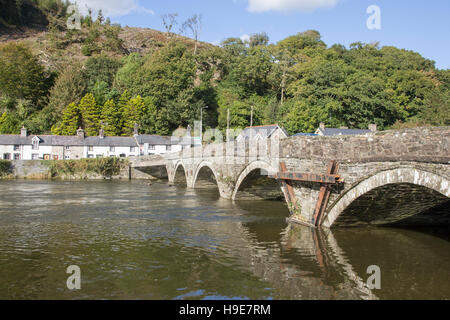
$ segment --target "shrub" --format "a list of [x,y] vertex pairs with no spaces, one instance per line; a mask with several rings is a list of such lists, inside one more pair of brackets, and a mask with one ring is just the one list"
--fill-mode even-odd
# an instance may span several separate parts
[[120,174],[121,170],[128,166],[128,161],[124,159],[114,158],[100,158],[96,159],[83,159],[79,160],[57,161],[46,161],[43,163],[49,166],[52,178],[80,175],[93,174],[97,174],[107,178]]
[[0,177],[4,176],[5,175],[10,174],[12,169],[12,165],[10,161],[6,160],[0,160]]

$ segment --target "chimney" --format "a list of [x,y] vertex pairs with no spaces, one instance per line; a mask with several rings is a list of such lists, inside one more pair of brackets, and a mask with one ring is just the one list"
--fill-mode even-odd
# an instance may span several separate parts
[[326,126],[324,122],[321,122],[319,128],[323,130],[327,129],[326,128]]
[[139,126],[136,122],[134,125],[134,136],[139,136]]
[[21,137],[27,137],[27,129],[23,126],[21,129]]
[[102,127],[99,132],[99,137],[100,139],[104,139],[105,135],[104,129]]
[[82,140],[86,139],[85,138],[85,133],[83,129],[79,128],[77,131],[77,137]]
[[369,124],[369,130],[373,132],[377,132],[377,125],[375,124]]

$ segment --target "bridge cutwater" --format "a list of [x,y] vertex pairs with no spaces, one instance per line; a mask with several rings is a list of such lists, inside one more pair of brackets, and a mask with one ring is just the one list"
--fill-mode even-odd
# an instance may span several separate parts
[[450,221],[450,154],[449,149],[450,127],[421,128],[379,132],[356,136],[319,137],[300,136],[279,140],[268,140],[216,143],[186,149],[182,152],[165,155],[135,158],[132,162],[132,168],[158,178],[168,178],[171,184],[184,184],[189,188],[209,188],[214,185],[218,187],[221,197],[232,200],[284,199],[288,203],[292,222],[317,227],[372,225],[418,225],[423,226],[448,225]]

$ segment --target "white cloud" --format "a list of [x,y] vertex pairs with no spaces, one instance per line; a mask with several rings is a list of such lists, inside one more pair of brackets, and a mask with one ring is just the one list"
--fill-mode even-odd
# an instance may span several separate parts
[[85,15],[88,11],[87,7],[88,8],[92,9],[95,15],[101,8],[105,17],[118,17],[127,15],[134,12],[145,13],[154,15],[153,11],[144,7],[139,4],[139,0],[110,0],[106,1],[104,0],[75,0],[81,13]]
[[276,11],[287,12],[291,11],[306,12],[311,12],[319,8],[330,8],[335,6],[340,0],[248,0],[249,2],[248,10],[251,12],[258,13],[270,11]]
[[250,35],[246,34],[243,35],[239,38],[244,42],[249,42],[250,40]]

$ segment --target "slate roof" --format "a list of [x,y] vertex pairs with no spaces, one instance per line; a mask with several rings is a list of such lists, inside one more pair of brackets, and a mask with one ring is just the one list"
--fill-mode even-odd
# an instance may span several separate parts
[[25,145],[30,144],[31,146],[31,141],[30,139],[28,143],[28,139],[20,136],[21,135],[0,135],[0,145]]
[[75,136],[61,136],[37,135],[32,135],[25,137],[18,135],[0,135],[0,145],[32,145],[33,137],[38,137],[40,141],[39,145],[46,146],[84,146],[84,141]]
[[39,135],[30,135],[26,137],[23,137],[19,135],[0,135],[0,145],[32,145],[33,137],[38,137],[42,146],[94,146],[117,147],[137,147],[146,143],[153,145],[192,145],[192,138],[185,138],[168,137],[152,135],[140,135],[136,137],[115,137],[105,136],[103,139],[98,136],[92,137],[85,137],[85,139],[81,139],[76,136],[61,136]]
[[170,137],[166,136],[146,135],[139,135],[136,139],[140,145],[147,143],[150,145],[167,145],[165,146],[174,145],[192,145],[193,141],[192,137]]
[[115,147],[138,147],[137,140],[133,137],[111,137],[107,136],[103,138],[97,136],[95,137],[86,137],[84,141],[84,145],[87,146],[94,146]]
[[360,135],[373,132],[371,130],[351,129],[344,129],[330,128],[326,128],[324,129],[317,129],[325,136],[329,136],[348,135]]
[[318,136],[317,134],[311,133],[298,133],[292,136],[295,136],[293,137],[302,136]]
[[147,143],[150,145],[170,145],[172,144],[170,138],[168,137],[159,136],[155,135],[140,135],[136,137],[136,139],[140,145],[146,144]]
[[255,137],[259,134],[262,138],[269,138],[275,133],[277,129],[281,129],[284,134],[285,134],[287,138],[289,135],[285,129],[277,125],[268,125],[264,126],[260,126],[248,127],[243,130],[240,134],[240,136],[248,140],[251,136]]

